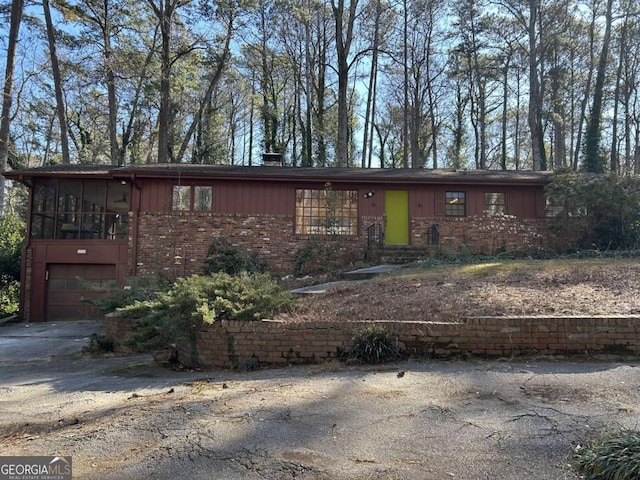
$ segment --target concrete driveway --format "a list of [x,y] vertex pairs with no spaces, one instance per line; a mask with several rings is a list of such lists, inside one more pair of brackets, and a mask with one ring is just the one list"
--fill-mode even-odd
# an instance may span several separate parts
[[104,333],[104,321],[75,321],[71,322],[12,323],[0,325],[0,364],[19,360],[23,362],[27,361],[46,360],[56,356],[60,356],[77,354],[83,346],[88,345],[91,335]]
[[148,355],[95,358],[80,355],[91,334],[102,332],[102,322],[62,322],[55,324],[19,324],[0,326],[0,455],[72,455],[75,479],[274,479],[459,479],[463,480],[578,479],[570,464],[574,447],[606,431],[640,426],[640,372],[636,362],[611,359],[523,359],[496,361],[432,361],[424,359],[377,366],[346,366],[339,363],[246,372],[212,371],[207,372],[175,371],[155,365]]

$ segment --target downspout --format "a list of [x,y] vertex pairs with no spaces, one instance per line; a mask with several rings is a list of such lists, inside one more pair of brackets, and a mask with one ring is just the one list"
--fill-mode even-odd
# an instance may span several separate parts
[[[133,194],[134,188],[137,192],[135,204],[130,206],[134,215],[134,220],[133,225],[129,225],[132,230],[131,242],[132,244],[132,256],[131,276],[135,277],[137,274],[137,269],[139,226],[140,200],[141,190],[137,184],[135,174],[131,174],[130,181],[131,181],[132,189],[131,193]],[[130,196],[133,202],[133,195]]]

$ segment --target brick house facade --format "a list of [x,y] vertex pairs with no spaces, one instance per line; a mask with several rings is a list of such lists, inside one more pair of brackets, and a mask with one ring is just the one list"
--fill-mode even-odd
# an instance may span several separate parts
[[201,273],[211,241],[222,236],[247,253],[256,256],[276,275],[300,273],[302,267],[343,267],[363,260],[372,249],[388,249],[399,246],[431,253],[470,252],[492,254],[501,251],[527,252],[552,248],[552,239],[547,229],[544,188],[552,179],[550,172],[456,171],[417,169],[376,169],[300,168],[276,166],[243,167],[182,164],[153,164],[132,166],[54,166],[6,172],[5,176],[29,186],[29,221],[23,259],[21,309],[23,320],[36,321],[90,317],[98,314],[79,298],[96,295],[80,278],[101,285],[114,281],[123,286],[127,277],[160,274],[170,279]]

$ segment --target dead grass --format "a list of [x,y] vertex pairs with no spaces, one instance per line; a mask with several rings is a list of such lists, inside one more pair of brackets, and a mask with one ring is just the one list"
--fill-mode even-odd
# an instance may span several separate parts
[[441,265],[425,268],[405,268],[394,273],[364,282],[335,287],[327,293],[303,298],[298,312],[292,319],[323,321],[371,320],[430,321],[458,321],[470,316],[537,315],[617,315],[640,314],[640,259],[591,259],[587,260],[513,260],[467,265]]

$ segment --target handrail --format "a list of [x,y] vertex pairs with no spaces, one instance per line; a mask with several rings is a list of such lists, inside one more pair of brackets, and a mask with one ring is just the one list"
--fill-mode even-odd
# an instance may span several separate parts
[[381,248],[384,246],[384,231],[383,227],[381,223],[372,223],[367,229],[367,246],[370,248],[375,246]]

